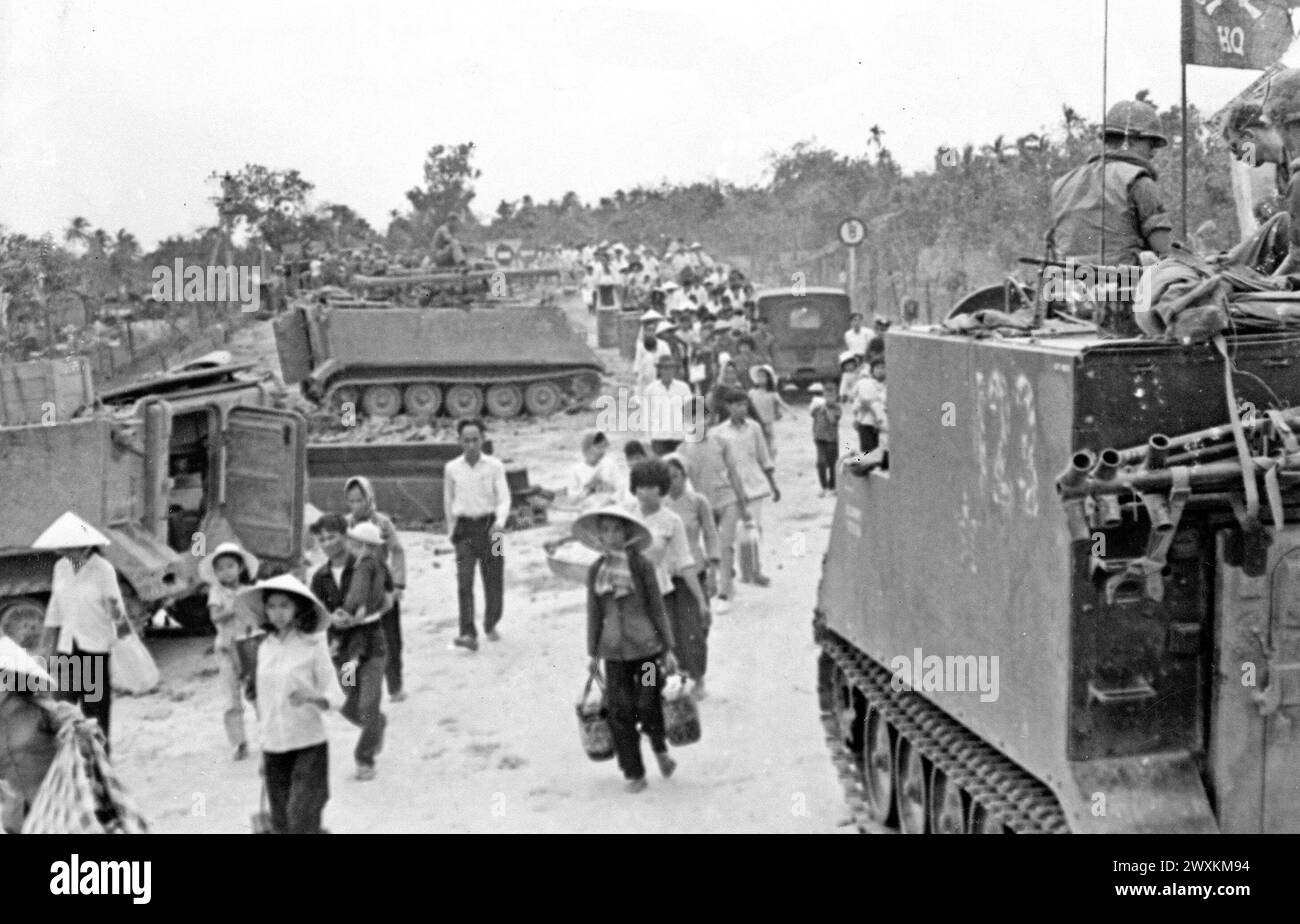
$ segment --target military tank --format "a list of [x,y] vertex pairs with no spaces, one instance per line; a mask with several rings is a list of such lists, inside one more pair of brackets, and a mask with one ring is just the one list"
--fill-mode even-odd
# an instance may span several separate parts
[[[959,336],[949,329],[889,332],[889,452],[844,461],[814,616],[821,714],[831,752],[860,830],[914,833],[1153,832],[1296,832],[1300,826],[1300,495],[1300,387],[1300,330],[1239,331],[1216,346],[1116,337],[1073,322],[992,336]],[[1023,288],[984,291],[954,314],[1018,305]]]
[[484,269],[465,272],[353,278],[348,289],[321,290],[293,303],[273,324],[285,384],[299,383],[308,399],[334,410],[354,409],[359,416],[387,418],[403,413],[419,416],[476,416],[484,412],[495,418],[512,418],[524,413],[541,418],[587,402],[599,392],[604,366],[549,292],[538,295],[537,284],[560,274],[556,271]]

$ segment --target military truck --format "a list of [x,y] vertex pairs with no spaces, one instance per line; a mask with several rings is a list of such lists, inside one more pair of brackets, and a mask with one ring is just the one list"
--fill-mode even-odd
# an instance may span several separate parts
[[754,294],[757,317],[768,321],[773,336],[772,355],[774,368],[779,379],[802,389],[815,382],[834,381],[840,377],[839,355],[845,350],[844,332],[849,329],[850,297],[845,290],[825,287],[762,289]]
[[101,407],[82,416],[35,425],[0,428],[0,521],[5,527],[0,553],[0,630],[29,645],[35,642],[49,593],[54,554],[30,551],[30,543],[62,512],[71,509],[108,535],[113,543],[101,551],[115,567],[132,617],[140,622],[163,605],[188,614],[189,619],[205,619],[204,607],[183,605],[198,590],[197,561],[207,550],[232,537],[259,556],[268,574],[298,567],[301,561],[305,481],[306,423],[300,414],[273,409],[265,385],[247,374],[247,365],[200,366],[99,395]]
[[1300,399],[1300,332],[1249,333],[1226,338],[1229,361],[1212,346],[1113,338],[1069,326],[981,339],[918,329],[889,333],[889,455],[852,458],[843,466],[814,617],[823,717],[831,750],[861,829],[908,832],[1294,832],[1300,829],[1300,682],[1300,446],[1295,435]]
[[[347,297],[346,293],[320,294],[297,301],[274,324],[282,374],[286,384],[298,383],[307,398],[338,413],[352,409],[358,417],[391,417],[401,413],[430,417],[440,414],[456,418],[486,414],[507,419],[526,412],[541,418],[587,402],[598,394],[604,367],[587,342],[585,332],[575,328],[562,308],[548,301],[519,300],[502,287],[500,298],[480,288],[475,273],[358,278],[352,284],[369,296],[376,287],[433,287],[416,299],[377,301]],[[493,271],[481,280],[491,286],[513,272],[537,275],[536,271]]]

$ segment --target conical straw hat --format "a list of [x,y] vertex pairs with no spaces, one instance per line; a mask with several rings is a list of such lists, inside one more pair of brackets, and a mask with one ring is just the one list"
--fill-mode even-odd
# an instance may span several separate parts
[[32,543],[32,549],[57,550],[111,545],[110,540],[87,522],[71,511],[66,511]]

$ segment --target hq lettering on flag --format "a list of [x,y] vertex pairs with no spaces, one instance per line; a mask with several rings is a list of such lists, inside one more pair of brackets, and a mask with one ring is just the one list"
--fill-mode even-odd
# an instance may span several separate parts
[[1290,15],[1286,5],[1278,0],[1183,0],[1182,21],[1182,64],[1249,69],[1264,69],[1275,63],[1289,48],[1294,36]]

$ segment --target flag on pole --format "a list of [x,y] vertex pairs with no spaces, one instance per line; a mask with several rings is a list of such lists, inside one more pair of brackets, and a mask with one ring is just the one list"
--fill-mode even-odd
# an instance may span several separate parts
[[1289,48],[1294,37],[1288,6],[1285,0],[1182,0],[1182,64],[1249,69],[1264,69],[1275,63]]

